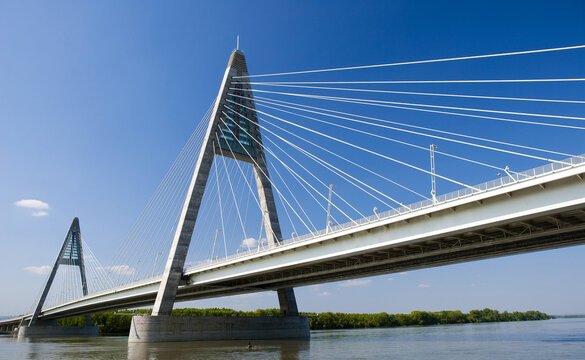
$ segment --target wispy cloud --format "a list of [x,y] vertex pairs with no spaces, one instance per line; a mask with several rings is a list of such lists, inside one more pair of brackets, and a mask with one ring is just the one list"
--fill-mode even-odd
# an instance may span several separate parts
[[426,284],[420,284],[416,287],[421,288],[430,288],[430,285]]
[[23,269],[30,272],[40,275],[45,275],[49,273],[51,271],[51,267],[48,265],[44,265],[40,266],[28,266]]
[[116,274],[125,275],[131,275],[135,274],[135,269],[127,265],[115,265],[111,266],[107,266],[103,268],[108,271]]
[[388,281],[392,281],[395,279],[392,277],[387,278]]
[[258,243],[258,241],[254,238],[247,238],[243,240],[240,246],[241,248],[246,249],[250,248],[251,249],[256,247]]
[[357,279],[353,280],[349,280],[341,283],[338,285],[344,287],[358,286],[362,286],[371,283],[371,280],[369,279]]
[[319,293],[318,296],[329,296],[332,294],[329,292],[326,291]]
[[47,203],[40,200],[32,199],[25,199],[14,202],[15,206],[29,209],[36,210],[30,215],[37,217],[43,217],[49,215],[48,211],[50,208]]

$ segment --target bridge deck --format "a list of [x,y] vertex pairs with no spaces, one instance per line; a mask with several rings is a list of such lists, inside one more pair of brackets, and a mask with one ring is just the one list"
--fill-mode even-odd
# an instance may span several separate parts
[[[324,230],[314,236],[291,239],[276,247],[242,254],[185,270],[185,284],[179,287],[177,300],[181,301],[270,290],[291,286],[298,286],[422,268],[585,243],[585,157],[577,157],[562,163],[551,164],[517,175],[516,179],[501,179],[477,186],[477,191],[466,190],[442,196],[439,203],[420,203],[348,224],[338,226],[328,233]],[[44,310],[43,316],[48,319],[130,307],[153,305],[161,278],[155,277],[102,293],[90,295],[69,303]]]

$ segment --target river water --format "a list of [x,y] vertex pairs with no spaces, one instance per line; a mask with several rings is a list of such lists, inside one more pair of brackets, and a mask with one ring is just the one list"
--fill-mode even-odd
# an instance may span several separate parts
[[0,359],[224,359],[443,359],[531,359],[585,359],[585,319],[555,319],[545,321],[473,324],[398,328],[312,331],[310,341],[254,341],[252,351],[247,349],[248,341],[227,341],[147,344],[128,344],[126,337],[66,338],[19,340],[6,336],[0,337]]

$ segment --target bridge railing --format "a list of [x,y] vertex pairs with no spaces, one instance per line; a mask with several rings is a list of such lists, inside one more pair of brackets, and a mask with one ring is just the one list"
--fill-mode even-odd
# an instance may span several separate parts
[[[428,208],[500,188],[517,183],[540,177],[585,164],[585,154],[578,156],[572,157],[565,160],[553,162],[548,164],[521,172],[507,174],[496,179],[448,193],[438,196],[436,201],[428,199],[417,202],[359,219],[333,226],[329,230],[324,229],[303,235],[281,241],[281,245],[286,245],[305,241],[329,234],[335,233],[374,222],[384,220],[404,214]],[[188,270],[192,270],[214,264],[225,262],[259,253],[270,249],[269,247],[265,247],[254,250],[248,250],[242,251],[227,257],[207,260],[189,268]]]
[[[436,201],[429,199],[400,207],[349,222],[333,226],[329,230],[325,229],[281,241],[281,246],[310,240],[321,236],[335,233],[379,221],[428,208],[489,191],[551,174],[585,164],[585,154],[548,164],[521,172],[508,174],[497,179],[489,181],[473,186],[438,196]],[[190,272],[210,265],[222,263],[270,250],[269,246],[254,250],[242,251],[227,257],[201,261],[185,270]],[[127,288],[133,288],[148,285],[160,281],[160,274],[137,281],[131,284],[124,284],[111,289],[99,291],[86,296],[93,296],[102,293],[109,293]],[[79,301],[77,299],[70,302]]]

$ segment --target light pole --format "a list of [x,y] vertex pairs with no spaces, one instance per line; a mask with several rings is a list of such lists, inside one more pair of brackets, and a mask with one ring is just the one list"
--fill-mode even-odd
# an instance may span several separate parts
[[437,203],[438,201],[436,195],[436,188],[435,167],[435,158],[434,153],[435,155],[435,149],[438,147],[434,144],[430,144],[430,151],[431,171],[431,181],[432,185],[431,196],[432,194],[433,203]]
[[334,184],[330,184],[329,188],[328,205],[327,211],[326,226],[326,233],[328,233],[331,229],[330,223],[331,224],[330,220],[331,210],[332,196]]

